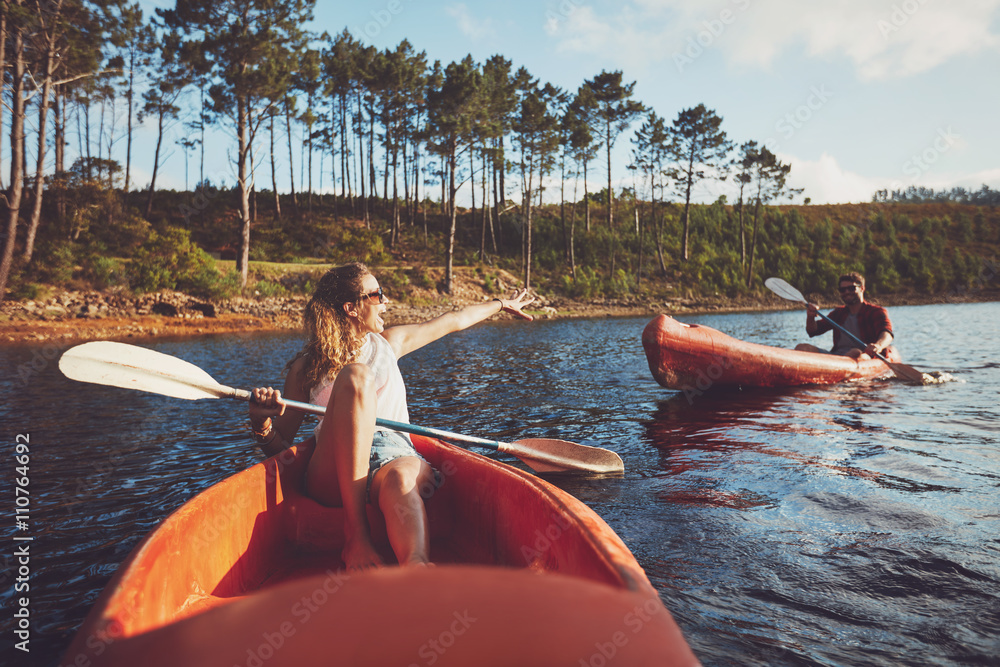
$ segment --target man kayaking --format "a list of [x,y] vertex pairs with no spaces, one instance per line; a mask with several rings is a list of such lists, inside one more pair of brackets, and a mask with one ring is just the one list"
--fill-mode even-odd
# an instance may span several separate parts
[[[845,305],[837,308],[830,312],[828,317],[866,343],[864,348],[824,319],[818,318],[818,307],[810,302],[807,306],[807,316],[806,329],[809,336],[814,337],[833,329],[834,343],[831,353],[859,359],[870,359],[883,352],[893,341],[892,325],[885,308],[864,301],[865,281],[863,276],[855,271],[841,276],[838,281],[838,288],[840,296]],[[803,343],[796,346],[795,350],[815,352],[825,352],[815,346]]]
[[[448,334],[460,331],[504,311],[529,321],[533,318],[521,310],[535,299],[524,290],[517,291],[510,299],[496,299],[444,314],[423,323],[385,327],[383,318],[388,300],[374,275],[363,264],[353,263],[327,271],[307,305],[304,318],[308,341],[286,368],[284,397],[327,407],[325,416],[315,428],[316,443],[306,471],[306,493],[321,504],[344,507],[346,543],[341,556],[349,570],[363,570],[383,565],[371,539],[365,506],[370,502],[384,515],[389,541],[399,564],[427,564],[430,551],[425,506],[418,490],[434,484],[434,471],[415,449],[406,434],[376,427],[376,418],[409,423],[405,389],[397,363],[398,358]],[[269,387],[254,388],[249,410],[254,437],[268,457],[292,445],[304,416],[300,411],[286,410],[281,401],[282,393]]]

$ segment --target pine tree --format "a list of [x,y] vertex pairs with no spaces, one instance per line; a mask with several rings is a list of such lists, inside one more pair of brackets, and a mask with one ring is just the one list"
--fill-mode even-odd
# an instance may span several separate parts
[[478,92],[481,82],[481,73],[471,55],[459,62],[450,63],[444,70],[440,87],[431,87],[428,94],[428,149],[440,156],[447,166],[448,190],[447,194],[450,223],[446,248],[445,292],[451,293],[453,274],[455,236],[457,225],[456,193],[460,184],[457,179],[458,161],[461,152],[469,148],[474,142],[473,121],[478,111],[477,102]]
[[494,234],[499,235],[499,244],[503,243],[500,215],[506,207],[505,179],[506,169],[505,136],[510,133],[518,101],[511,61],[499,55],[494,55],[483,64],[482,110],[480,125],[480,139],[484,145],[483,154],[489,165],[489,180],[484,173],[484,186],[487,181],[492,182],[493,214],[488,220],[484,210],[484,224],[481,236],[481,255],[485,254],[486,223],[489,223],[494,253],[498,248],[498,241]]
[[608,204],[607,219],[609,230],[613,228],[614,193],[612,185],[611,152],[617,137],[628,128],[631,124],[644,110],[643,104],[632,99],[635,82],[624,84],[622,80],[623,75],[621,71],[609,72],[603,71],[593,79],[585,81],[584,85],[590,89],[592,96],[594,113],[588,117],[592,120],[592,128],[603,141],[606,153]]
[[753,228],[747,270],[746,284],[748,288],[752,286],[755,254],[757,246],[761,208],[764,207],[764,218],[766,219],[766,204],[783,196],[793,196],[800,193],[801,189],[787,188],[787,177],[791,169],[791,165],[781,163],[773,153],[766,147],[762,147],[752,155],[750,174],[750,186],[755,190],[754,203]]
[[159,51],[157,67],[158,78],[143,94],[144,104],[139,113],[139,120],[141,124],[146,116],[156,117],[157,129],[157,139],[154,151],[152,173],[144,211],[146,219],[151,218],[156,181],[161,160],[162,143],[169,123],[178,117],[180,110],[178,102],[185,89],[193,80],[193,69],[180,59],[181,39],[177,33],[171,33],[162,37],[162,46]]
[[694,108],[682,110],[669,129],[671,155],[676,164],[669,172],[685,202],[682,218],[683,227],[682,256],[685,261],[689,259],[690,205],[693,188],[698,181],[708,178],[725,179],[724,162],[733,145],[720,128],[722,120],[715,112],[700,104]]
[[666,275],[666,265],[662,241],[662,217],[657,215],[657,188],[662,199],[664,186],[663,179],[665,162],[668,157],[669,133],[665,121],[654,112],[650,111],[645,122],[634,135],[635,154],[634,163],[637,168],[645,172],[650,184],[650,217],[654,224],[658,260],[661,273]]
[[522,256],[524,275],[524,287],[529,288],[531,283],[534,178],[537,168],[539,189],[547,165],[551,164],[558,145],[558,119],[549,109],[557,101],[560,91],[549,84],[539,89],[536,81],[524,75],[518,77],[522,82],[520,108],[513,125],[514,136],[518,143],[521,161],[522,205]]
[[277,66],[288,61],[291,55],[299,51],[308,39],[301,27],[311,20],[314,0],[287,0],[279,4],[267,0],[178,0],[173,10],[156,10],[169,26],[178,30],[188,39],[181,53],[190,61],[205,59],[213,84],[210,90],[211,110],[216,118],[224,118],[231,123],[237,145],[236,163],[237,184],[240,194],[240,252],[236,260],[242,287],[246,286],[249,265],[251,217],[250,206],[251,174],[248,163],[254,139],[263,115],[260,110],[285,87],[282,78],[288,75]]

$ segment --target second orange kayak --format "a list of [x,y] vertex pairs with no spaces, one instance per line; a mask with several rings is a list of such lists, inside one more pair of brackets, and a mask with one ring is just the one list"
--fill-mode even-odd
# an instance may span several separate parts
[[[739,340],[707,326],[685,324],[665,315],[660,315],[648,323],[643,332],[642,343],[653,378],[662,386],[681,391],[703,392],[713,387],[781,387],[814,384],[829,384],[888,376],[893,373],[883,361],[874,359],[860,361],[837,355],[789,350]],[[892,362],[902,361],[894,347],[886,349],[885,356]]]

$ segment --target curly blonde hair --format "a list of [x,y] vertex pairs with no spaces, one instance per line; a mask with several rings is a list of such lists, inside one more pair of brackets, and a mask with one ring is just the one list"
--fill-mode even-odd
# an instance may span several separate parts
[[296,358],[304,357],[306,389],[311,390],[326,378],[335,375],[345,366],[355,360],[364,342],[364,335],[352,324],[343,308],[344,304],[360,302],[362,295],[362,280],[372,272],[361,262],[354,262],[330,270],[321,279],[312,297],[305,308],[304,323],[308,339],[303,349]]

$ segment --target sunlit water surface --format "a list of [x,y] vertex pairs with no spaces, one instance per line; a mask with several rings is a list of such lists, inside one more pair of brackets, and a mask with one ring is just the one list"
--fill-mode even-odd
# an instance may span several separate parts
[[[550,478],[593,508],[627,542],[705,665],[941,665],[996,664],[1000,661],[1000,408],[1000,368],[995,340],[1000,304],[894,307],[892,314],[904,360],[918,369],[948,371],[960,381],[921,388],[887,380],[837,386],[685,396],[659,387],[651,378],[639,340],[648,318],[488,324],[446,338],[402,360],[414,423],[501,439],[556,437],[619,451],[627,468],[623,478]],[[144,534],[195,493],[259,460],[249,442],[244,405],[221,400],[191,402],[68,381],[55,368],[61,346],[0,346],[4,369],[0,415],[8,452],[17,433],[31,434],[30,515],[31,556],[31,654],[12,648],[11,616],[5,613],[2,664],[54,665],[111,575]],[[158,341],[147,346],[192,362],[230,386],[281,385],[281,368],[302,343],[298,335],[255,334]],[[746,340],[787,347],[803,339],[804,317],[800,311],[686,317]],[[6,611],[14,609],[13,519],[6,522],[0,590]],[[13,508],[15,462],[8,456],[0,492]]]

